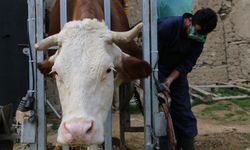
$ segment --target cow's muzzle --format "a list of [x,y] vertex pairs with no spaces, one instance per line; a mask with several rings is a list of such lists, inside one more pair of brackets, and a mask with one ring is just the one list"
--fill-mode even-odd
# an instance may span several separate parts
[[78,120],[72,120],[68,121],[62,122],[61,127],[61,135],[64,142],[63,142],[64,144],[73,145],[87,145],[91,144],[91,142],[96,133],[96,125],[94,121]]

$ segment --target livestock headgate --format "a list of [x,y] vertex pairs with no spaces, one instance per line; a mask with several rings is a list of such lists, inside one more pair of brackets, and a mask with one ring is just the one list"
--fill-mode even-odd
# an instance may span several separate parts
[[[46,123],[45,110],[46,100],[45,91],[44,76],[38,71],[36,67],[36,63],[42,61],[44,58],[44,53],[36,51],[33,46],[36,42],[43,39],[45,34],[45,24],[44,20],[45,16],[45,4],[43,0],[27,0],[28,4],[28,16],[29,38],[32,52],[31,54],[35,59],[30,61],[30,68],[35,67],[35,80],[30,79],[30,92],[35,94],[35,113],[37,117],[37,122],[32,123],[32,121],[25,120],[22,126],[23,132],[21,140],[22,143],[29,144],[31,150],[46,150],[47,139],[46,138]],[[162,113],[159,112],[158,107],[158,103],[157,98],[155,95],[155,90],[153,78],[149,77],[144,80],[144,142],[144,149],[147,150],[157,149],[159,142],[158,137],[163,135],[166,129],[162,129],[160,121],[163,117]],[[152,69],[157,60],[157,54],[158,56],[157,45],[157,0],[142,0],[143,20],[143,53],[144,59],[152,64]],[[105,150],[112,150],[112,115],[110,110],[105,129]],[[66,0],[60,0],[60,17],[61,29],[67,21],[67,4]],[[111,26],[110,19],[110,0],[104,0],[105,14],[105,19],[107,26]],[[65,146],[62,148],[66,150],[70,148]],[[155,75],[157,76],[157,70],[154,70]],[[32,89],[32,85],[36,85],[34,89]],[[30,72],[30,76],[32,76],[32,72]],[[30,132],[25,132],[28,130]]]

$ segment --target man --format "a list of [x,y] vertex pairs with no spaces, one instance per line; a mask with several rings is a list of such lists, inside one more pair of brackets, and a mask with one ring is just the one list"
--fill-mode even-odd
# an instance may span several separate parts
[[[159,60],[158,66],[159,70],[159,80],[165,84],[169,89],[170,95],[172,100],[171,102],[170,111],[173,122],[175,132],[177,141],[177,149],[190,150],[194,150],[194,138],[197,134],[197,130],[196,119],[191,109],[189,90],[187,75],[192,69],[200,55],[202,51],[207,34],[211,32],[215,28],[217,24],[217,15],[212,9],[208,8],[203,8],[198,10],[194,15],[186,13],[182,16],[165,17],[158,19],[158,38]],[[167,149],[166,142],[164,146],[165,139],[160,137],[160,142],[161,150]]]

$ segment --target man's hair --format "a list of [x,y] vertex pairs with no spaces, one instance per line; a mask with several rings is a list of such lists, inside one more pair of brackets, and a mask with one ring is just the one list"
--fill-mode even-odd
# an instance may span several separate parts
[[209,8],[203,8],[199,10],[193,15],[192,19],[192,23],[193,25],[197,24],[201,26],[201,31],[198,32],[201,34],[207,34],[211,32],[216,26],[217,24],[217,19],[218,21],[216,13],[211,9]]

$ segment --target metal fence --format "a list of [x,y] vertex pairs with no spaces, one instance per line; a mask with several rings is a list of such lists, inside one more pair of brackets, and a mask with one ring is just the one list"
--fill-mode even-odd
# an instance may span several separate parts
[[[158,104],[157,99],[154,93],[154,82],[150,76],[144,82],[145,93],[144,98],[144,115],[145,113],[144,122],[144,150],[152,150],[154,146],[158,144],[157,134],[156,134],[157,119],[159,115]],[[152,69],[154,64],[155,64],[157,60],[157,12],[156,8],[157,0],[142,0],[143,6],[143,16],[142,16],[144,25],[143,28],[143,43],[144,59],[152,64]],[[44,78],[42,74],[38,71],[36,71],[35,76],[35,83],[36,104],[35,108],[38,120],[36,124],[30,126],[35,133],[34,142],[30,144],[31,150],[46,150],[46,136],[45,101],[45,97]],[[44,7],[44,0],[27,0],[28,4],[28,19],[30,42],[32,46],[38,41],[44,38],[44,18],[45,14]],[[110,110],[106,124],[105,135],[105,150],[112,150],[112,115]],[[60,0],[60,17],[61,29],[67,21],[67,0]],[[105,16],[105,20],[108,27],[110,28],[111,24],[110,19],[110,0],[104,0]],[[36,62],[42,61],[44,56],[43,52],[38,52],[31,46],[35,60],[31,65],[36,69]],[[67,147],[62,147],[65,150],[70,149]]]

